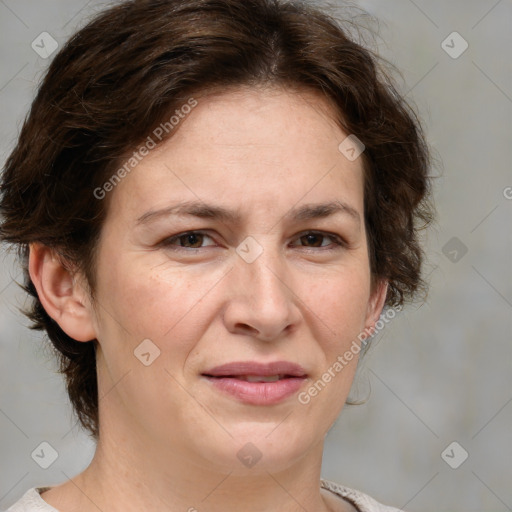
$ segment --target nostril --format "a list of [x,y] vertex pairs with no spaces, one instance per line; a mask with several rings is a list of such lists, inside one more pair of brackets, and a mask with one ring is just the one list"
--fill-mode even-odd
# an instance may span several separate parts
[[255,335],[259,334],[257,329],[246,324],[240,323],[239,323],[235,325],[236,329],[242,331],[242,332],[248,334]]

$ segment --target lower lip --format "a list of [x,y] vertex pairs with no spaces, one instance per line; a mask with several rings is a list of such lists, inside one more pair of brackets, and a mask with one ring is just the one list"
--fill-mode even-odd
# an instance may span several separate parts
[[306,378],[296,377],[283,379],[273,382],[250,382],[234,378],[221,377],[217,378],[204,376],[216,388],[222,392],[228,394],[245,403],[255,405],[269,405],[276,404],[297,393]]

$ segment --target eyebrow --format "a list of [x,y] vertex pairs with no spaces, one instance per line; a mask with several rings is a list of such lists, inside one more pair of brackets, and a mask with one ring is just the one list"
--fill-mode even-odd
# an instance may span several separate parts
[[[241,223],[242,217],[239,212],[215,205],[211,205],[198,201],[187,201],[158,210],[150,210],[139,217],[136,222],[136,225],[146,224],[159,218],[171,216],[192,216],[204,219],[211,219],[233,224],[237,225]],[[342,214],[347,215],[359,223],[361,223],[361,216],[355,208],[340,200],[323,203],[312,203],[293,208],[283,217],[288,220],[302,221],[329,217],[338,214]]]

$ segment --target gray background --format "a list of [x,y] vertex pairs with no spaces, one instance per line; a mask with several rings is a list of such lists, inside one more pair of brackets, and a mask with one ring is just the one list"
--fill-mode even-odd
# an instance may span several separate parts
[[[364,405],[346,406],[327,439],[322,477],[365,491],[380,501],[414,512],[441,511],[512,511],[512,427],[512,229],[512,177],[511,168],[512,96],[510,59],[512,10],[511,0],[432,1],[420,0],[363,0],[355,3],[380,20],[376,49],[402,71],[401,90],[417,105],[437,157],[435,193],[439,218],[426,238],[431,289],[427,302],[402,311],[382,332],[365,360],[351,394],[356,398],[370,397]],[[19,274],[11,256],[2,251],[0,278],[0,433],[0,508],[6,508],[31,486],[58,484],[85,469],[93,454],[94,445],[75,425],[61,380],[39,334],[28,330],[26,321],[17,309],[26,299],[12,280]],[[47,62],[33,51],[30,43],[45,30],[61,44],[106,2],[79,0],[0,0],[0,157],[2,164],[11,149]],[[30,455],[45,440],[57,450],[59,457],[49,469],[42,470]],[[440,45],[453,31],[458,31],[470,47],[456,59],[450,57]],[[444,457],[453,465],[460,463],[465,450],[470,456],[455,470],[440,455],[454,440],[459,444]],[[454,52],[461,44],[448,38]]]

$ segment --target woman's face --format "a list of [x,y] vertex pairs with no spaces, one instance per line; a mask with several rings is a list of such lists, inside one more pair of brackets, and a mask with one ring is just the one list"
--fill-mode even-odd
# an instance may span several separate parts
[[[243,471],[262,455],[252,471],[287,467],[321,442],[346,401],[357,364],[358,335],[379,317],[386,286],[380,286],[371,296],[369,263],[363,212],[363,171],[361,158],[347,159],[337,147],[347,137],[327,115],[328,105],[315,95],[269,90],[242,89],[200,99],[169,141],[151,151],[112,191],[112,200],[100,240],[97,264],[97,304],[92,322],[98,341],[101,437],[109,434],[131,435],[160,454],[224,469]],[[271,382],[249,382],[264,376]],[[233,363],[224,372],[214,368]],[[289,366],[267,366],[282,361]]]

